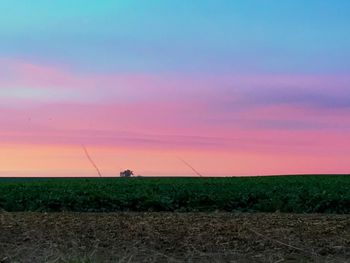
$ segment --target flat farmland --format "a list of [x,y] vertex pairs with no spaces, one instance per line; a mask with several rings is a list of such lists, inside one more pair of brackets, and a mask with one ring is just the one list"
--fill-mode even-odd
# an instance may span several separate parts
[[326,176],[290,176],[231,178],[42,178],[0,178],[0,262],[202,262],[350,262],[350,176]]

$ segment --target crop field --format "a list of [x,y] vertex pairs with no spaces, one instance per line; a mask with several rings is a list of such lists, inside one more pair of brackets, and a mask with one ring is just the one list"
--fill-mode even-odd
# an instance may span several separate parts
[[350,176],[326,176],[287,176],[236,178],[40,178],[0,178],[0,262],[202,262],[348,262],[350,255]]
[[180,212],[209,212],[213,211],[232,212],[271,212],[306,213],[327,213],[346,214],[350,213],[350,176],[345,175],[339,176],[287,176],[236,178],[98,178],[24,179],[14,179],[6,178],[0,179],[0,209],[9,212],[29,211],[38,212],[59,212],[63,211],[84,212],[109,212],[132,211],[145,212],[149,211]]

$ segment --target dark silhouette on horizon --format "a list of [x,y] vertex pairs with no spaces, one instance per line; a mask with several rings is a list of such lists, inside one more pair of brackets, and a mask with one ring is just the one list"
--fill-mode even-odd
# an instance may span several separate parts
[[133,171],[132,171],[128,169],[126,170],[125,170],[121,172],[120,173],[120,177],[132,177],[134,175]]

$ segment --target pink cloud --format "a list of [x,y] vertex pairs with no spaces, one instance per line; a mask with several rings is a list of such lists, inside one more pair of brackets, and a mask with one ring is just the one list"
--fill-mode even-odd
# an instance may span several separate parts
[[[36,65],[15,61],[0,61],[0,118],[0,144],[25,145],[36,145],[42,147],[60,147],[75,148],[82,144],[87,144],[97,149],[120,149],[153,153],[161,159],[159,151],[180,152],[196,164],[196,155],[206,155],[198,159],[209,173],[215,171],[213,164],[221,162],[214,157],[223,155],[227,166],[223,168],[222,174],[236,173],[254,174],[259,172],[263,173],[325,171],[340,171],[346,167],[345,160],[349,154],[350,144],[349,132],[350,126],[349,114],[350,109],[344,101],[348,95],[346,88],[350,82],[347,76],[301,76],[273,75],[207,76],[195,75],[97,74],[74,73],[66,69]],[[174,164],[170,164],[161,171],[178,171]],[[53,97],[48,93],[36,94],[34,89],[52,91]],[[236,166],[229,164],[229,156],[241,163]],[[155,172],[152,167],[142,168],[146,172]],[[15,89],[28,92],[16,95]],[[317,160],[322,160],[322,164],[317,165]],[[130,157],[129,164],[133,164]],[[301,92],[301,97],[296,96]],[[142,159],[138,154],[137,159]]]
[[[228,104],[238,104],[241,108],[245,105],[252,106],[264,103],[274,104],[291,102],[298,103],[298,99],[302,103],[312,102],[319,99],[319,105],[326,104],[327,95],[334,95],[335,104],[344,95],[349,96],[348,87],[350,83],[350,77],[346,76],[290,75],[245,74],[237,75],[209,75],[149,74],[128,74],[124,73],[96,74],[77,73],[63,67],[59,68],[28,63],[20,61],[0,61],[0,70],[6,72],[0,79],[0,86],[4,88],[43,88],[51,90],[68,90],[80,95],[80,101],[92,102],[97,100],[102,103],[115,102],[121,103],[126,102],[152,101],[157,102],[161,99],[174,102],[191,101],[202,102],[215,108],[215,105],[230,108]],[[294,99],[294,101],[287,100],[289,98]]]

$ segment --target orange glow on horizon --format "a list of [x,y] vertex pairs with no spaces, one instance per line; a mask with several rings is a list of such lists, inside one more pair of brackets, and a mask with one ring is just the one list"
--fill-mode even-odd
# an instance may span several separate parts
[[[134,170],[137,175],[150,176],[196,176],[192,171],[176,158],[180,156],[190,163],[205,176],[232,176],[282,174],[297,174],[301,172],[306,173],[320,173],[313,167],[317,167],[325,173],[346,173],[347,159],[337,159],[326,155],[314,157],[299,155],[282,154],[279,159],[273,154],[265,154],[242,152],[226,152],[211,150],[196,151],[180,150],[162,150],[132,149],[104,147],[89,147],[90,154],[102,172],[103,176],[117,176],[121,170],[128,168]],[[89,177],[97,176],[96,172],[89,162],[80,146],[18,145],[2,145],[0,149],[0,176],[28,176],[41,177],[50,176],[54,177],[69,176],[78,176]],[[326,169],[330,166],[337,166],[338,169]]]

